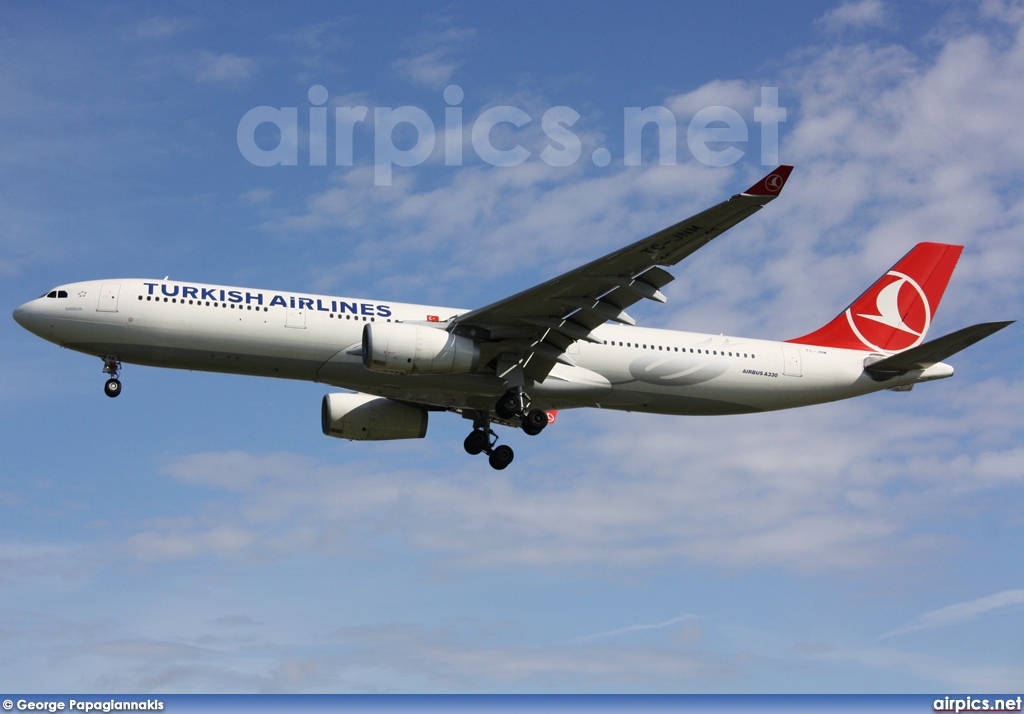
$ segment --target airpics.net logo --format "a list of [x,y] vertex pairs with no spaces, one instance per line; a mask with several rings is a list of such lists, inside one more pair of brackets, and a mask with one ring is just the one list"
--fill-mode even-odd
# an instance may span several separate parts
[[[551,167],[569,167],[585,159],[583,142],[573,128],[582,116],[569,106],[552,106],[539,115],[543,146],[533,151],[523,146],[510,131],[528,130],[536,118],[521,108],[507,105],[488,107],[467,123],[462,106],[465,96],[462,87],[452,84],[443,91],[444,119],[440,130],[426,110],[416,106],[381,107],[355,106],[327,106],[330,96],[324,85],[313,85],[308,91],[309,105],[300,123],[300,107],[257,106],[245,113],[237,127],[237,145],[243,157],[256,167],[298,166],[301,153],[311,166],[329,166],[329,136],[333,136],[333,166],[353,167],[357,131],[372,131],[372,144],[365,147],[372,156],[375,186],[391,186],[395,167],[413,167],[425,163],[436,153],[446,167],[461,166],[473,155],[487,165],[512,168],[536,157]],[[696,110],[685,125],[686,150],[694,160],[711,167],[731,166],[745,156],[751,132],[742,114],[733,108],[717,105]],[[680,122],[671,110],[662,106],[623,108],[622,162],[625,167],[642,165],[642,139],[653,131],[657,141],[656,164],[674,165],[686,159],[679,146]],[[778,87],[761,87],[760,104],[753,108],[753,120],[759,127],[761,165],[772,166],[779,164],[779,124],[786,120],[786,109],[778,104]],[[589,158],[597,168],[612,164],[612,151],[603,147],[588,149]]]

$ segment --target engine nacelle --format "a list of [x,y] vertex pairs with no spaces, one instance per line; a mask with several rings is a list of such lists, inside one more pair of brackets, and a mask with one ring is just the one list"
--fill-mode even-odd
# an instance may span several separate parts
[[438,374],[467,373],[476,371],[480,358],[479,344],[469,338],[455,335],[441,329],[401,323],[369,323],[364,326],[362,344],[364,366],[373,371],[397,374]]
[[328,436],[352,440],[382,440],[424,438],[427,429],[428,415],[425,409],[384,398],[363,394],[334,393],[325,395],[322,402],[322,432]]

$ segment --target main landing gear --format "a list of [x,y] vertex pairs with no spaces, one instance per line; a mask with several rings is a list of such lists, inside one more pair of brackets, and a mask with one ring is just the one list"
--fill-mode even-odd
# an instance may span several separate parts
[[[474,418],[474,430],[465,438],[464,445],[466,452],[472,455],[487,453],[490,466],[497,470],[502,470],[510,464],[515,456],[513,450],[507,445],[496,446],[497,436],[490,426],[490,415],[485,411],[480,411]],[[500,419],[507,420],[519,418],[523,430],[529,435],[537,435],[549,424],[547,412],[540,409],[525,409],[528,403],[525,393],[521,390],[510,390],[499,399],[495,406],[495,412]]]
[[496,470],[501,470],[507,467],[512,461],[514,457],[514,453],[510,446],[505,445],[495,446],[498,437],[488,426],[483,427],[476,427],[467,437],[464,442],[464,448],[471,456],[487,452],[489,464]]
[[103,373],[110,375],[104,386],[104,393],[109,397],[113,398],[119,396],[121,392],[121,383],[118,378],[121,365],[116,356],[109,355],[104,358],[104,364]]
[[502,419],[520,418],[523,430],[529,435],[538,435],[548,425],[548,417],[546,412],[540,409],[527,409],[528,401],[526,394],[520,389],[514,389],[505,393],[497,402],[495,406],[495,412]]

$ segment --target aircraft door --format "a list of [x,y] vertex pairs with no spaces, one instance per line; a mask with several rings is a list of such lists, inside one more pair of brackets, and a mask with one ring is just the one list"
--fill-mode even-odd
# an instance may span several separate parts
[[286,315],[286,327],[302,329],[306,328],[306,309],[299,307],[288,307]]
[[117,312],[120,287],[120,283],[104,283],[101,288],[98,302],[97,311],[106,312]]
[[784,366],[783,371],[785,375],[798,377],[802,376],[802,368],[799,348],[788,345],[783,345]]

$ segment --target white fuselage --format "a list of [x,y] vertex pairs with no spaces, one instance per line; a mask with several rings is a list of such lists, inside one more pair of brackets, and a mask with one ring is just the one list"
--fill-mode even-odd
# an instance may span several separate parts
[[[316,381],[347,389],[445,408],[489,409],[506,388],[505,383],[486,367],[472,374],[398,375],[373,372],[364,366],[361,351],[363,327],[373,321],[444,324],[463,309],[156,280],[121,279],[61,285],[57,297],[40,297],[15,310],[17,322],[42,338],[77,351],[136,364]],[[545,409],[593,407],[672,414],[712,415],[774,410],[836,400],[950,375],[953,370],[944,364],[879,383],[863,371],[866,352],[744,338],[605,324],[592,333],[599,343],[576,341],[544,381],[528,387],[534,404]]]

